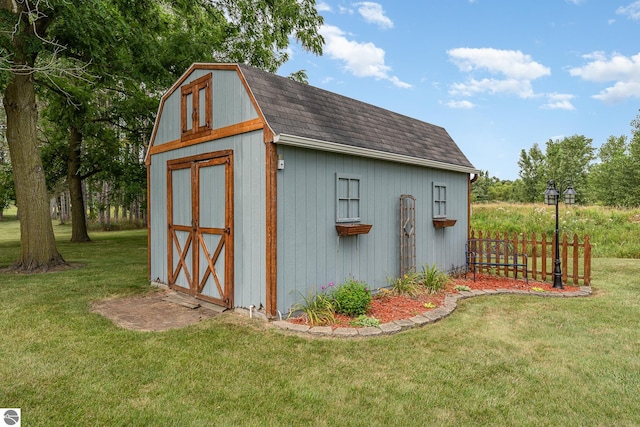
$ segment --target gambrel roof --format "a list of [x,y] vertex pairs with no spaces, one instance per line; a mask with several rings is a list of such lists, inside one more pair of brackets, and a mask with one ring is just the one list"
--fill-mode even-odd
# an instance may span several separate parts
[[444,128],[296,81],[239,63],[239,68],[267,123],[275,135],[275,142],[391,160],[395,160],[472,173],[477,171],[456,144]]

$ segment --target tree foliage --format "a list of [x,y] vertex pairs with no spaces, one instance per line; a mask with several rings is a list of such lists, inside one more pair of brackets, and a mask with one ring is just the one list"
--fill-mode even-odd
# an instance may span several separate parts
[[533,202],[539,199],[539,196],[546,186],[545,179],[547,175],[546,158],[544,154],[541,150],[538,144],[534,144],[528,151],[522,150],[518,161],[520,181],[518,185],[518,196],[520,201],[527,202]]
[[[4,104],[7,110],[7,133],[14,171],[39,171],[37,176],[14,173],[18,203],[26,214],[21,222],[22,264],[26,255],[31,259],[29,269],[62,261],[56,249],[52,230],[47,229],[48,205],[43,167],[40,158],[40,144],[52,144],[43,153],[53,167],[47,174],[50,179],[66,180],[72,194],[72,208],[82,206],[81,181],[86,177],[102,172],[121,182],[117,177],[140,181],[142,153],[149,138],[159,97],[191,63],[201,61],[244,62],[273,72],[288,59],[287,49],[292,37],[305,49],[320,55],[324,41],[318,32],[323,20],[316,10],[314,0],[174,0],[163,2],[152,0],[100,0],[71,2],[67,0],[0,0],[0,85],[4,92]],[[43,127],[50,130],[42,141],[36,141],[37,109],[22,107],[20,101],[34,107],[36,90],[47,106],[44,117],[50,122]],[[34,258],[35,240],[24,237],[34,228],[45,236],[46,249]],[[122,184],[129,189],[136,186],[130,181]],[[72,211],[84,216],[83,209]],[[71,222],[78,225],[78,217]]]
[[640,115],[631,122],[632,134],[630,139],[625,136],[611,136],[600,148],[598,152],[599,162],[593,167],[589,180],[590,188],[597,201],[608,206],[633,207],[640,206]]
[[627,136],[622,136],[618,137],[610,136],[608,140],[600,147],[598,154],[600,161],[592,167],[591,173],[589,179],[590,184],[589,188],[595,200],[599,200],[602,204],[610,206],[616,205],[626,206],[633,202],[628,197],[627,193],[632,180],[628,172],[630,164],[630,159],[627,141]]
[[496,177],[490,177],[488,171],[480,171],[477,178],[472,185],[471,197],[473,202],[513,201],[517,201],[514,192],[514,182],[507,180],[501,180]]
[[548,140],[546,148],[546,172],[548,179],[552,179],[564,189],[571,184],[575,189],[583,189],[576,194],[576,203],[584,203],[588,201],[587,178],[591,164],[595,158],[595,150],[592,145],[592,140],[582,135],[575,135],[570,137],[566,137],[561,140]]
[[581,135],[575,135],[561,139],[547,141],[544,153],[537,143],[527,150],[523,149],[518,160],[519,178],[514,182],[501,180],[495,177],[490,178],[488,170],[481,172],[479,178],[472,185],[473,201],[513,201],[529,203],[540,202],[548,181],[552,179],[558,183],[562,192],[571,183],[577,192],[576,201],[581,204],[590,203],[619,207],[640,207],[640,114],[631,123],[631,137],[623,136],[611,136],[597,150],[593,147],[591,139]]

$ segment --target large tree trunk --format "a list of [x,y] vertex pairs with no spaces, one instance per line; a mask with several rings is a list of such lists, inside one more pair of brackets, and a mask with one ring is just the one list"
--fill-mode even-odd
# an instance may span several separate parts
[[80,172],[81,162],[81,154],[82,134],[73,126],[70,131],[68,166],[68,172],[67,179],[69,188],[71,203],[71,213],[72,231],[71,242],[78,243],[85,242],[89,242],[90,238],[87,231],[86,215],[82,187],[82,180]]
[[57,250],[49,208],[49,198],[47,194],[45,175],[36,137],[37,111],[33,79],[31,75],[15,74],[4,91],[4,103],[7,119],[6,135],[12,164],[17,206],[20,210],[20,223],[21,249],[19,257],[15,265],[16,269],[26,271],[41,271],[53,266],[64,264],[64,260]]

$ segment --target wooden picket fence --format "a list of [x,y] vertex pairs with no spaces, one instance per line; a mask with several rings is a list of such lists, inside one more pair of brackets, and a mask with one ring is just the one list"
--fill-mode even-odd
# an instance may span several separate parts
[[[553,275],[555,256],[555,232],[549,239],[544,232],[539,239],[533,232],[530,237],[525,234],[509,233],[486,232],[471,230],[470,239],[475,239],[475,245],[482,248],[482,242],[500,240],[512,244],[515,252],[527,254],[528,260],[527,270],[529,279],[544,281],[553,281]],[[563,283],[576,286],[590,286],[591,280],[591,246],[589,236],[585,235],[581,243],[576,233],[570,241],[565,232],[561,237],[560,246],[560,255]],[[495,267],[479,266],[478,271],[497,275],[515,277],[518,273],[511,267]]]

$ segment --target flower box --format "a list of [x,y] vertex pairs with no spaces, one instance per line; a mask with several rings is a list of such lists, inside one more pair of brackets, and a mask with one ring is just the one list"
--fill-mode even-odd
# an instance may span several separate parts
[[350,223],[346,224],[337,224],[335,226],[339,236],[347,236],[363,234],[368,234],[372,227],[372,224],[367,224]]
[[434,227],[439,228],[450,227],[454,225],[458,221],[454,219],[442,218],[435,218],[434,217],[433,222]]

